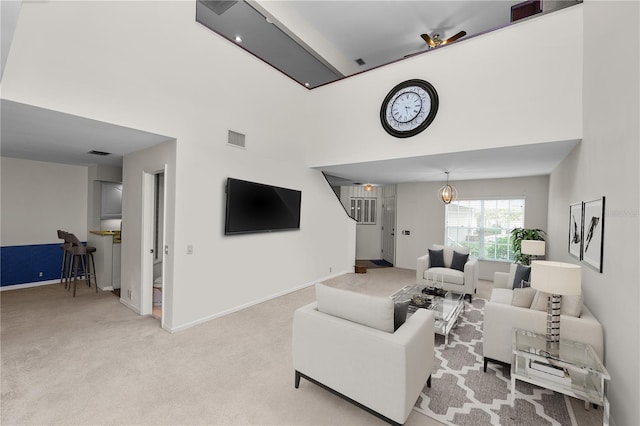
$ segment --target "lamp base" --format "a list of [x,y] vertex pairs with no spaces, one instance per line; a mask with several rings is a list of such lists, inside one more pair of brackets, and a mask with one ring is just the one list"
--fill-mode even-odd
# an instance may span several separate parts
[[547,305],[547,342],[551,344],[558,345],[560,338],[560,317],[561,295],[553,294],[548,298]]

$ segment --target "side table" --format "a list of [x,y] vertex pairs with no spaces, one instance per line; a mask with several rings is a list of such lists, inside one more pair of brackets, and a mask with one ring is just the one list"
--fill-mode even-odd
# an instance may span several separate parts
[[547,342],[546,336],[521,329],[514,329],[512,341],[511,384],[510,402],[513,407],[515,396],[515,384],[517,379],[577,398],[585,401],[585,409],[589,409],[589,402],[604,407],[603,424],[608,426],[609,414],[609,403],[606,397],[605,386],[605,379],[610,381],[611,377],[592,347],[587,344],[564,339],[554,345]]

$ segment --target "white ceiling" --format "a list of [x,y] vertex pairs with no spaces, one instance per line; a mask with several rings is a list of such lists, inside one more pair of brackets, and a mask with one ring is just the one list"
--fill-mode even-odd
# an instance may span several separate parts
[[[121,167],[124,155],[147,148],[166,141],[172,138],[54,111],[2,99],[0,104],[1,118],[1,152],[2,156],[32,160],[78,165],[103,165]],[[98,156],[87,153],[92,150],[110,152],[109,156]]]
[[[467,38],[508,24],[510,7],[519,1],[497,0],[434,1],[367,1],[304,1],[252,0],[251,5],[290,35],[312,49],[315,55],[323,51],[323,60],[347,74],[360,71],[353,61],[359,57],[367,62],[365,68],[400,59],[404,56],[428,48],[419,34],[438,32],[444,39],[462,30],[468,31]],[[171,138],[10,101],[3,99],[1,103],[1,156],[81,165],[98,164],[121,166],[123,155],[161,143]],[[559,143],[461,153],[323,167],[322,171],[354,181],[384,183],[443,180],[444,170],[451,170],[451,179],[460,180],[548,174],[578,142],[568,141]],[[20,0],[2,0],[2,70],[19,13]],[[543,8],[550,10],[577,3],[573,1],[545,1]],[[99,157],[86,154],[91,150],[111,152],[111,156]]]
[[455,181],[466,180],[503,178],[529,176],[548,175],[571,151],[579,143],[578,139],[558,142],[471,151],[358,163],[321,167],[317,168],[338,179],[329,178],[330,182],[340,185],[363,184],[371,183],[377,185],[414,182],[441,181],[446,180],[446,171],[450,171],[450,179]]

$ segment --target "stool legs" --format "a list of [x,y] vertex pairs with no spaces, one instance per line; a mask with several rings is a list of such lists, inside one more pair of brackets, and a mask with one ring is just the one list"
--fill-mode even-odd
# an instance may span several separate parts
[[87,285],[89,288],[91,285],[91,279],[93,279],[96,289],[96,293],[98,293],[97,277],[95,269],[95,261],[92,253],[86,253],[84,254],[71,254],[70,261],[70,270],[67,279],[67,284],[64,288],[70,288],[72,280],[73,292],[73,298],[76,294],[76,288],[79,274],[79,267],[82,266],[82,274]]

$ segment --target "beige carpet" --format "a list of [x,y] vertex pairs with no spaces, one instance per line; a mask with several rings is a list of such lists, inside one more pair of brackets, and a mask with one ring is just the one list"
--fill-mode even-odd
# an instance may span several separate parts
[[[149,316],[142,317],[129,310],[110,292],[97,293],[80,285],[75,300],[59,284],[40,287],[0,292],[1,302],[1,419],[1,425],[54,424],[85,425],[108,424],[192,424],[383,425],[380,420],[303,379],[299,389],[295,389],[291,353],[291,324],[294,309],[315,300],[314,289],[310,287],[174,334],[161,330],[158,321]],[[327,281],[331,285],[388,296],[399,288],[415,282],[415,271],[392,268],[371,269],[365,274],[349,274]],[[437,421],[413,411],[408,420],[407,425],[440,425]],[[480,284],[479,294],[490,291],[490,282]]]

